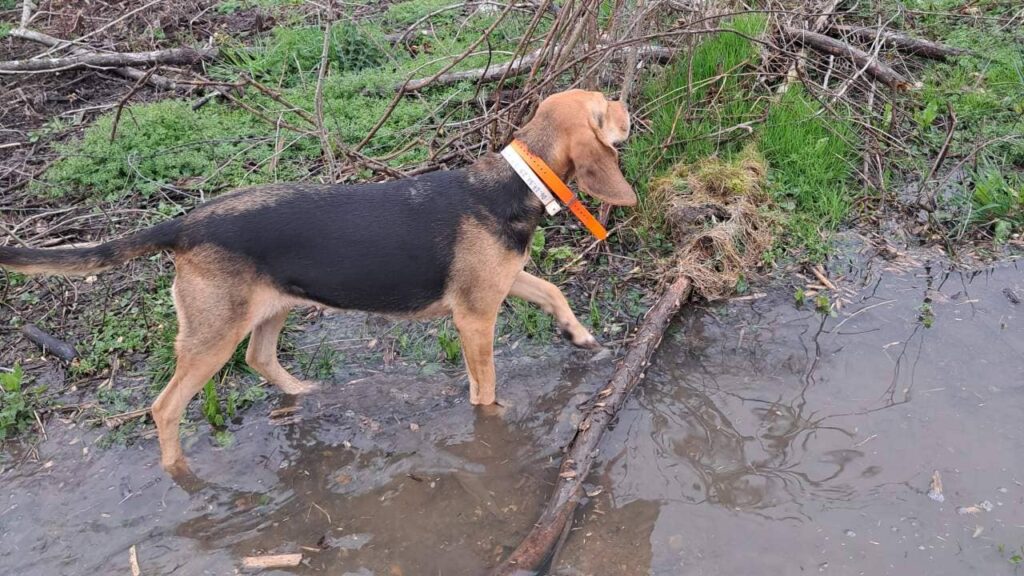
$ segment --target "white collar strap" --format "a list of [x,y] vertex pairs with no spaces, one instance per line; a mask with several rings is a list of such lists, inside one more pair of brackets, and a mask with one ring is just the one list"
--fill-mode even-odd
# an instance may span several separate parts
[[514,170],[543,204],[548,215],[556,215],[561,209],[560,205],[547,187],[528,165],[516,150],[511,146],[506,146],[500,153]]

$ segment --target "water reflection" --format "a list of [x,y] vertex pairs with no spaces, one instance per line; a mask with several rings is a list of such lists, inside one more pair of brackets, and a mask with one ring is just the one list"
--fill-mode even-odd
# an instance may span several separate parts
[[[655,503],[659,512],[651,536],[651,558],[638,553],[641,566],[630,574],[741,573],[756,565],[773,574],[837,569],[840,573],[905,574],[968,573],[999,563],[995,545],[976,535],[1000,525],[987,518],[962,519],[925,496],[933,469],[940,469],[969,500],[980,492],[991,495],[993,482],[1012,483],[1021,470],[1004,458],[1023,437],[1020,427],[1007,428],[1006,418],[1024,406],[1017,391],[1024,368],[1019,311],[1002,292],[1023,283],[1018,267],[962,274],[939,264],[895,272],[890,265],[864,271],[859,292],[845,294],[844,308],[832,317],[798,309],[784,296],[686,312],[660,350],[636,405],[626,409],[606,445],[600,481],[611,488],[607,522],[625,522],[618,510],[638,502]],[[601,546],[571,539],[562,567],[568,574]],[[1013,508],[1023,514],[1019,498]]]

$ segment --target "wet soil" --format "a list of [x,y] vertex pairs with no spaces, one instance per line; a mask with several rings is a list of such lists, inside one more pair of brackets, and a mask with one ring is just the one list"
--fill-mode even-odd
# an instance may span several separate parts
[[[856,273],[853,295],[835,318],[795,306],[789,291],[684,311],[657,355],[646,381],[603,443],[600,463],[589,483],[604,490],[586,504],[555,563],[557,574],[1014,574],[1009,556],[1024,543],[1024,427],[1024,326],[1012,295],[1024,294],[1024,267],[1010,263],[975,273],[950,272],[943,264],[903,267],[880,261]],[[497,415],[467,405],[464,377],[441,373],[430,376],[384,374],[333,383],[297,403],[298,411],[272,420],[266,414],[296,401],[285,396],[245,413],[228,448],[217,447],[204,424],[187,435],[186,448],[195,475],[175,482],[158,468],[155,439],[106,450],[90,445],[98,432],[51,420],[38,459],[0,476],[0,573],[26,575],[128,573],[129,549],[134,545],[144,574],[233,574],[247,555],[302,552],[303,565],[266,574],[481,574],[525,535],[548,495],[561,453],[579,416],[577,406],[608,379],[614,362],[555,346],[503,350],[498,363],[502,394],[511,406]],[[927,495],[936,469],[944,482],[942,503]]]

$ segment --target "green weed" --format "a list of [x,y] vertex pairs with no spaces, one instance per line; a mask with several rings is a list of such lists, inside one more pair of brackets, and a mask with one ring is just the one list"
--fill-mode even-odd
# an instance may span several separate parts
[[553,327],[553,318],[534,306],[517,298],[509,298],[505,304],[508,314],[507,324],[506,328],[519,333],[525,334],[532,339],[549,338]]
[[437,336],[438,345],[444,356],[444,361],[450,364],[457,364],[461,358],[461,346],[457,331],[452,326],[450,322],[446,320],[442,323]]
[[[935,218],[958,237],[966,231],[985,230],[1001,243],[1014,232],[1024,229],[1024,212],[1021,205],[1021,176],[1024,172],[1024,44],[1017,30],[1003,25],[996,19],[949,18],[939,13],[915,15],[914,25],[926,35],[941,38],[944,43],[972,51],[949,61],[929,63],[922,73],[923,85],[914,117],[918,125],[920,153],[910,160],[910,175],[926,171],[945,141],[951,120],[938,121],[939,116],[946,116],[947,105],[957,117],[947,154],[949,158],[972,158],[975,168],[966,170],[960,190],[940,190]],[[910,6],[937,12],[953,11],[957,7],[946,0],[911,0]],[[1011,3],[983,2],[975,5],[986,16],[1009,15]],[[937,179],[945,178],[940,170]]]
[[1024,230],[1024,177],[1017,174],[1009,174],[993,166],[987,165],[973,173],[974,189],[970,197],[971,210],[969,220],[973,224],[991,229],[996,243],[1003,243],[1009,240],[1012,233]]
[[918,319],[925,328],[930,328],[933,326],[935,319],[934,309],[929,302],[924,302],[919,308],[919,314]]
[[344,359],[344,355],[337,350],[321,343],[308,358],[304,363],[303,373],[309,375],[318,380],[327,380],[333,375],[338,364]]
[[831,305],[831,301],[828,295],[820,292],[814,299],[815,307],[816,311],[824,315],[836,316],[836,314]]
[[[62,157],[46,172],[43,183],[36,185],[52,196],[84,197],[112,201],[136,194],[148,197],[167,186],[213,189],[265,182],[273,179],[265,160],[274,154],[273,131],[247,113],[214,102],[194,112],[187,101],[168,100],[128,107],[124,110],[115,139],[110,138],[114,119],[112,115],[103,116],[86,129],[82,139],[55,146]],[[299,151],[291,150],[282,154],[282,163],[278,163],[278,175],[298,176],[299,172],[290,162]]]
[[[119,200],[139,193],[146,198],[167,187],[216,191],[246,185],[307,178],[322,156],[318,137],[283,130],[230,103],[212,102],[195,112],[185,100],[131,105],[123,110],[115,138],[111,139],[114,114],[104,115],[86,129],[82,138],[57,147],[61,156],[35,186],[36,190],[57,197],[67,196],[104,200]],[[324,122],[336,141],[350,146],[360,142],[371,130],[389,106],[396,86],[408,77],[429,75],[448,64],[443,56],[461,53],[494,19],[493,15],[474,16],[464,21],[457,11],[432,19],[438,37],[415,55],[401,49],[393,54],[380,26],[368,23],[356,27],[341,22],[332,28],[331,69],[323,85]],[[210,67],[212,77],[233,81],[240,76],[252,76],[278,89],[289,102],[308,111],[314,110],[314,89],[324,33],[318,26],[278,27],[254,47],[243,47],[226,38],[222,47],[224,58]],[[423,91],[420,98],[404,98],[362,151],[371,155],[395,154],[388,162],[395,167],[427,158],[431,135],[449,123],[467,119],[477,113],[468,101],[473,92],[469,83]],[[295,112],[253,89],[238,97],[273,120],[280,118],[291,126],[307,126]],[[438,7],[436,2],[414,1],[392,5],[382,19],[389,29],[408,23]],[[496,52],[513,47],[525,24],[522,19],[510,19],[491,40]],[[482,66],[489,62],[488,54],[478,54],[461,61],[455,70]],[[490,64],[499,64],[502,56],[496,56]]]
[[225,418],[220,406],[220,401],[216,389],[216,382],[212,379],[204,385],[202,401],[202,412],[207,421],[214,427],[223,427],[225,424]]
[[229,391],[226,401],[226,414],[229,419],[234,418],[241,412],[255,404],[268,398],[268,392],[264,386],[257,384],[247,386],[243,389],[233,388]]
[[224,399],[222,400],[217,390],[218,385],[224,386],[226,378],[222,377],[209,380],[204,387],[201,399],[201,412],[208,423],[216,428],[222,428],[242,411],[267,397],[267,393],[264,387],[260,385],[251,385],[241,389],[232,387]]
[[[253,77],[263,82],[292,87],[315,81],[321,58],[323,46],[323,29],[318,27],[280,27],[273,30],[272,37],[256,50],[246,47],[225,50],[225,58],[236,67],[244,69]],[[328,56],[329,66],[336,72],[349,73],[379,66],[385,61],[385,55],[381,48],[382,43],[370,35],[366,26],[358,28],[349,24],[340,23],[332,26]]]
[[544,273],[551,273],[557,265],[571,259],[573,255],[572,250],[569,246],[558,246],[545,251],[546,241],[546,235],[545,230],[541,228],[536,231],[531,242],[531,258],[533,263]]
[[34,413],[38,398],[39,390],[34,390],[30,392],[26,391],[23,386],[24,372],[20,365],[16,364],[11,372],[0,372],[0,441],[17,435],[31,427],[34,421]]

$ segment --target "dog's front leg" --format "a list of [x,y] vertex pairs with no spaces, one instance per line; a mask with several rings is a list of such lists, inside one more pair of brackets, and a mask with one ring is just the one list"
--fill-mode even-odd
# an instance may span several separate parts
[[496,374],[493,358],[493,342],[497,313],[478,313],[456,310],[454,314],[455,325],[459,333],[470,383],[470,402],[474,405],[487,405],[494,404],[496,400]]
[[552,283],[532,275],[524,271],[520,271],[515,279],[509,294],[537,305],[545,312],[554,316],[561,333],[577,347],[594,350],[601,349],[601,345],[579,321],[571,309],[563,293]]

